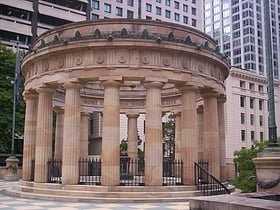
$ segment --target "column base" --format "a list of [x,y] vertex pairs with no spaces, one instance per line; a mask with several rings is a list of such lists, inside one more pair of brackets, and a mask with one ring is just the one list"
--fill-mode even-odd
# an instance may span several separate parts
[[253,160],[256,166],[257,182],[257,192],[279,192],[280,190],[280,151],[272,151],[274,152],[269,151],[265,151],[257,155],[259,156]]
[[6,159],[6,168],[7,172],[4,176],[4,180],[7,181],[18,181],[20,177],[19,178],[18,171],[18,164],[19,160],[14,156],[11,156]]

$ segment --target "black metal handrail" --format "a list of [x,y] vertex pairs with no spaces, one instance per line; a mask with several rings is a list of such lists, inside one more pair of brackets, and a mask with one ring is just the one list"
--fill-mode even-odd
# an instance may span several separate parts
[[202,167],[201,162],[196,163],[195,161],[194,165],[195,171],[195,184],[199,190],[203,193],[204,196],[217,195],[225,194],[229,194],[231,193],[229,189],[222,183],[212,175],[206,170]]

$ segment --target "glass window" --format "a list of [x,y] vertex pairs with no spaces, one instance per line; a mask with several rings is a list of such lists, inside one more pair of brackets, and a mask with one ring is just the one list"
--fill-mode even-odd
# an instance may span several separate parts
[[183,20],[184,24],[188,24],[188,17],[187,16],[183,16]]
[[245,88],[245,81],[240,80],[240,86],[241,88]]
[[133,0],[127,0],[127,5],[129,6],[133,6],[134,3]]
[[111,5],[106,3],[104,3],[104,12],[109,13],[111,13]]
[[188,12],[188,5],[183,4],[183,10],[184,12]]
[[251,141],[254,141],[255,140],[255,136],[254,133],[256,132],[252,131],[251,132]]
[[262,126],[263,126],[263,116],[261,114],[259,117],[259,125]]
[[196,4],[196,0],[192,0],[192,3],[195,4]]
[[196,8],[192,7],[192,13],[191,11],[192,15],[196,15]]
[[245,96],[240,96],[240,107],[245,107]]
[[250,125],[254,125],[254,114],[250,114]]
[[99,19],[99,15],[95,14],[92,14],[92,20],[98,20]]
[[241,141],[245,141],[245,130],[241,130]]
[[192,26],[196,27],[197,25],[197,20],[196,19],[192,19]]
[[259,110],[263,110],[263,100],[261,99],[259,99]]
[[175,13],[174,18],[175,16],[175,21],[179,21],[180,17],[181,16],[177,13]]
[[170,6],[170,0],[165,0],[165,2],[166,6]]
[[174,7],[175,9],[179,9],[179,2],[177,1],[174,2]]
[[260,141],[263,141],[264,139],[264,133],[262,132],[260,132]]
[[245,113],[241,113],[241,124],[245,124]]
[[161,3],[161,0],[156,0],[156,2]]
[[123,3],[123,0],[116,0],[116,2]]
[[253,109],[254,107],[254,98],[250,98],[250,108]]
[[166,18],[170,18],[171,16],[171,12],[169,10],[165,10],[165,16]]
[[161,8],[160,7],[156,7],[156,13],[157,15],[161,15]]
[[252,92],[253,91],[255,90],[255,86],[254,83],[249,83],[249,88]]
[[119,7],[116,7],[116,15],[118,16],[122,16],[123,14],[123,9]]
[[146,10],[147,12],[151,12],[152,10],[152,5],[147,3],[146,4]]
[[127,18],[129,19],[133,19],[134,14],[133,11],[127,10]]
[[98,10],[99,10],[99,1],[95,0],[92,0],[92,8]]
[[263,85],[258,85],[258,91],[262,93],[263,93],[264,89]]

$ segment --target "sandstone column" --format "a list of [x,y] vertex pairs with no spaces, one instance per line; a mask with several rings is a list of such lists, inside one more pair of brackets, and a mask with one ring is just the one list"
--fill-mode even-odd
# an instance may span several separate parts
[[198,161],[203,160],[203,106],[198,106],[197,111],[197,124],[198,140]]
[[217,97],[218,96],[216,93],[210,92],[206,92],[202,94],[204,101],[203,124],[203,156],[205,161],[208,161],[209,167],[209,171],[213,176],[219,180],[220,180],[220,141],[218,121]]
[[219,98],[218,99],[218,118],[219,132],[220,142],[219,140],[220,148],[220,165],[221,177],[221,181],[225,181],[227,180],[226,165],[226,155],[225,136],[225,124],[224,105],[225,101],[226,103],[226,99],[225,95],[224,95]]
[[80,90],[83,86],[77,82],[64,82],[65,94],[65,107],[64,118],[63,141],[63,148],[62,171],[62,184],[77,184],[79,180],[79,168],[80,146],[80,140],[81,136],[80,132],[81,128],[80,95]]
[[181,112],[177,112],[176,114],[175,112],[175,158],[176,160],[180,160],[181,158]]
[[39,94],[28,91],[24,93],[24,97],[26,105],[25,117],[24,136],[23,160],[22,173],[22,179],[25,181],[30,181],[34,175],[31,174],[32,160],[35,160],[35,152],[36,130],[37,123],[38,101],[38,95]]
[[89,126],[89,122],[88,117],[89,119],[89,113],[87,112],[82,112],[81,115],[81,134],[80,151],[80,157],[83,158],[87,158],[88,156],[88,142]]
[[39,94],[38,104],[37,125],[36,130],[37,130],[36,134],[36,138],[35,161],[35,174],[34,181],[37,182],[43,182],[43,183],[47,182],[47,168],[48,170],[47,164],[48,160],[52,157],[52,121],[53,113],[52,96],[54,89],[47,87],[41,87],[36,90]]
[[181,99],[182,103],[181,118],[181,156],[183,163],[183,184],[189,184],[193,185],[195,183],[194,170],[194,162],[198,162],[198,144],[197,121],[196,98],[197,88],[192,86],[187,86],[179,88],[182,93]]
[[60,108],[55,108],[56,116],[56,125],[55,142],[55,153],[54,155],[55,159],[60,160],[62,160],[63,152],[63,136],[64,118],[64,110]]
[[101,171],[101,185],[111,186],[118,185],[120,184],[120,124],[120,107],[119,90],[121,83],[117,81],[111,80],[107,80],[102,82],[104,89],[104,100],[103,123],[102,146],[102,151],[101,158],[102,162]]
[[163,87],[163,83],[159,82],[148,82],[143,85],[146,87],[146,122],[145,127],[146,125],[145,148],[145,185],[149,186],[153,185],[154,186],[162,186],[162,175],[163,171],[162,164],[163,166],[162,135],[162,122],[161,99],[161,88]]
[[128,155],[132,160],[136,160],[138,156],[138,151],[137,149],[138,145],[137,124],[137,119],[139,116],[139,114],[127,114],[128,122]]

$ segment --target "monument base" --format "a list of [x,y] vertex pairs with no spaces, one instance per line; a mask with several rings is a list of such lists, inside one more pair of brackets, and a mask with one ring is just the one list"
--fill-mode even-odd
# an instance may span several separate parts
[[18,164],[19,160],[14,156],[11,156],[6,159],[6,168],[7,172],[4,176],[4,180],[7,181],[18,181],[20,177],[19,178],[18,171]]
[[256,166],[257,184],[257,192],[279,192],[280,190],[280,150],[274,149],[272,151],[268,149],[263,152],[258,154],[258,157],[253,160]]

